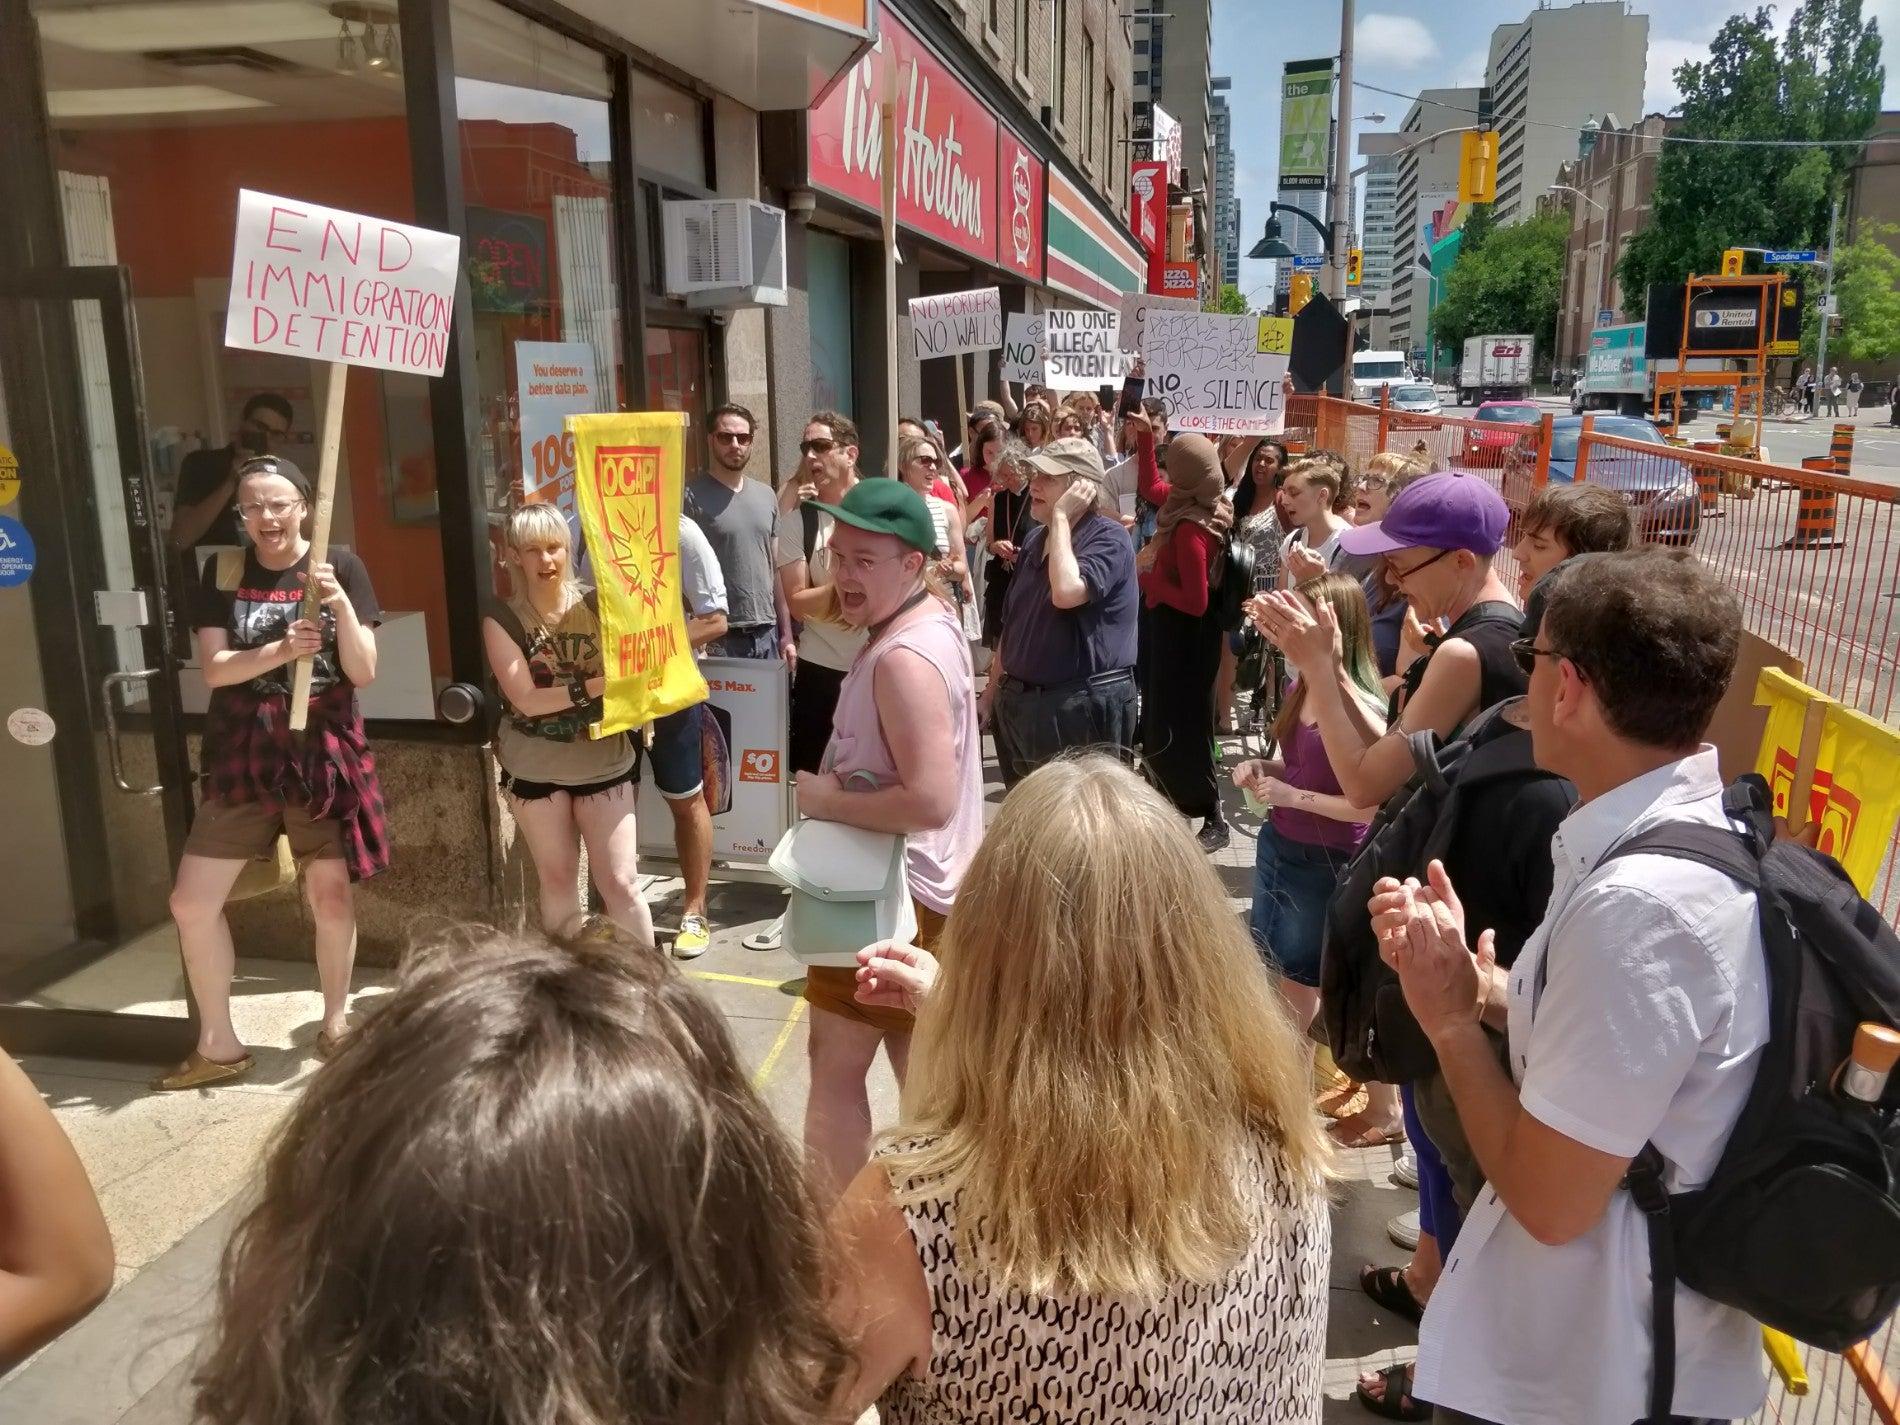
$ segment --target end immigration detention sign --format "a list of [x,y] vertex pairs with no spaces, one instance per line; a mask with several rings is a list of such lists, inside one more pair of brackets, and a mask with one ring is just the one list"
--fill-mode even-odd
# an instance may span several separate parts
[[430,376],[443,374],[458,271],[459,239],[453,235],[246,189],[240,191],[225,339],[226,346]]

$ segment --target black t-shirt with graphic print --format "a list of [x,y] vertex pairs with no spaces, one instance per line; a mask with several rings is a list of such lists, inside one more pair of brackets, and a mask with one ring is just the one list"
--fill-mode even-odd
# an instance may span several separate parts
[[[247,549],[242,573],[234,590],[217,588],[217,558],[205,561],[191,606],[192,628],[224,628],[232,651],[242,651],[283,639],[297,614],[309,560],[308,554],[286,570],[271,570],[261,566],[254,552]],[[351,552],[336,549],[329,560],[360,622],[373,625],[382,614],[364,564]],[[320,651],[312,659],[311,694],[322,693],[343,679],[337,656],[335,616],[327,607],[319,612],[323,635]],[[261,694],[289,693],[295,665],[290,662],[249,681],[252,689]]]

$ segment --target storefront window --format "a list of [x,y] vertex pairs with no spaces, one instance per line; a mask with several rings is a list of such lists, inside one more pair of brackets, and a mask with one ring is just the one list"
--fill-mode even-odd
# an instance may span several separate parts
[[641,169],[660,174],[696,189],[710,187],[706,162],[704,105],[697,96],[636,67],[631,74],[637,159]]
[[807,237],[808,318],[810,327],[814,409],[831,409],[855,419],[850,254],[846,239],[811,229]]
[[550,500],[571,512],[574,502],[571,448],[561,439],[564,415],[625,408],[617,231],[611,173],[611,68],[606,58],[488,0],[453,0],[451,23],[469,243],[467,253],[481,438],[473,454],[486,495],[491,542],[499,549],[500,527],[510,510],[523,501]]

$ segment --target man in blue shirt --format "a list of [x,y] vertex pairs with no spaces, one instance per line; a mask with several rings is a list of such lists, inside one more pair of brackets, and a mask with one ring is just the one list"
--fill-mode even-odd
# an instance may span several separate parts
[[1038,525],[1025,539],[1005,603],[1002,625],[981,707],[993,723],[1000,767],[1007,787],[1064,752],[1094,747],[1130,759],[1136,731],[1135,663],[1138,596],[1133,541],[1108,504],[1103,463],[1093,443],[1080,437],[1051,441],[1032,457],[1031,512]]

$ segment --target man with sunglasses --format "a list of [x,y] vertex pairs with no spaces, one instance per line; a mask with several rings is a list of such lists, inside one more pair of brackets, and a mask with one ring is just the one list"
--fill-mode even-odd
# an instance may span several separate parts
[[681,511],[698,526],[712,547],[726,583],[728,599],[728,633],[705,647],[707,656],[795,660],[790,621],[775,572],[780,506],[772,486],[744,475],[752,453],[757,422],[749,410],[729,402],[710,413],[707,438],[708,466],[685,485]]
[[256,392],[245,401],[233,439],[222,448],[195,451],[185,456],[179,470],[169,540],[174,550],[187,551],[202,545],[237,546],[241,541],[234,500],[239,468],[245,460],[281,451],[294,425],[293,407],[287,398],[275,392]]

